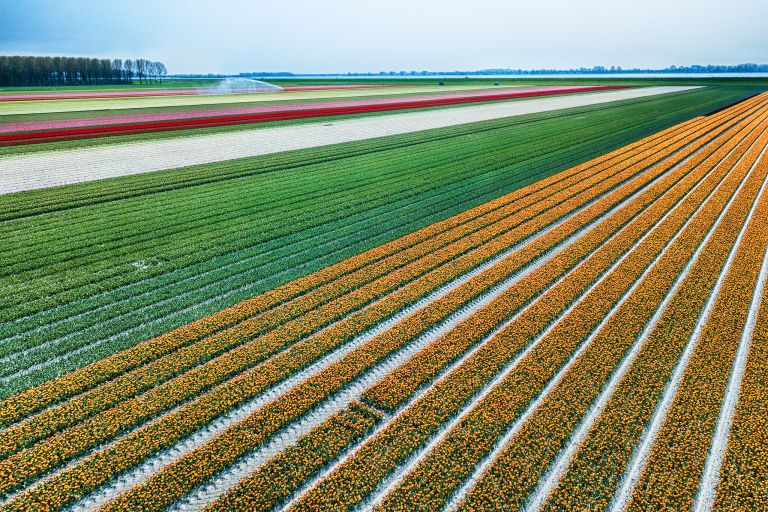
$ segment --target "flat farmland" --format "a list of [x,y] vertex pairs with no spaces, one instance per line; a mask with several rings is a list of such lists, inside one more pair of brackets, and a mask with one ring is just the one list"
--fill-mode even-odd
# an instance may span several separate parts
[[[541,89],[542,97],[496,97],[487,84],[450,91],[409,86],[313,89],[309,85],[284,93],[388,104],[391,90],[405,98],[482,98],[482,105],[426,105],[396,114],[381,112],[286,125],[228,127],[220,133],[139,134],[137,139],[94,142],[74,139],[0,149],[0,404],[0,510],[204,511],[431,510],[760,510],[768,508],[765,465],[768,316],[768,94],[754,87],[628,87],[617,90]],[[9,133],[93,125],[92,102],[197,101],[198,94],[116,91],[96,98],[73,90],[54,100],[45,91],[29,91],[5,102],[22,107],[7,119]],[[145,115],[189,117],[167,103]],[[47,104],[81,105],[75,116]],[[333,134],[312,142],[312,132]]]

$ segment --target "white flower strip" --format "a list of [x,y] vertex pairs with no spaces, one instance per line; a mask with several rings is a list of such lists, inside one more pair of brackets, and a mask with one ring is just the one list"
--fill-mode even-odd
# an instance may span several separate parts
[[523,101],[504,102],[336,121],[330,124],[321,122],[301,125],[238,131],[233,132],[99,146],[86,148],[13,155],[0,158],[0,194],[3,194],[209,163],[399,134],[521,115],[644,97],[688,90],[697,87],[665,86],[609,91],[579,95],[528,99]]

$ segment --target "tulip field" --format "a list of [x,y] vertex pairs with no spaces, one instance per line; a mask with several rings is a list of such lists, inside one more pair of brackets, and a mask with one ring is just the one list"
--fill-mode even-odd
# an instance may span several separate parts
[[[0,194],[0,479],[0,511],[460,511],[669,510],[724,511],[768,510],[768,94],[748,87],[705,87],[610,102],[75,183]],[[331,99],[287,112],[281,103],[227,107],[229,116],[282,116],[300,110],[401,109],[594,91],[607,87],[554,87],[545,91],[471,90],[389,98],[375,93],[404,86],[307,86],[295,86],[295,93],[370,94],[371,98]],[[123,113],[99,123],[97,115],[16,118],[15,131],[0,124],[0,143],[45,142],[102,136],[114,125],[131,134],[154,129],[154,123],[218,123],[217,110]],[[181,90],[0,94],[0,109],[42,102],[175,100],[196,94]]]

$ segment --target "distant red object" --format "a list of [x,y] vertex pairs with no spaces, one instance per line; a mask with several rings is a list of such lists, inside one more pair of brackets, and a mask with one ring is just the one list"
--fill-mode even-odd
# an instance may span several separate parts
[[0,145],[4,146],[11,145],[69,140],[115,135],[121,135],[253,123],[303,118],[354,114],[383,111],[422,108],[455,104],[494,101],[510,99],[626,88],[626,86],[574,86],[570,87],[550,87],[498,90],[485,94],[474,93],[437,95],[433,97],[403,97],[353,102],[343,105],[318,102],[313,104],[272,106],[269,111],[263,111],[255,113],[230,115],[217,115],[184,119],[132,122],[117,124],[105,124],[107,120],[101,119],[102,125],[77,128],[64,128],[47,130],[23,131],[0,134]]

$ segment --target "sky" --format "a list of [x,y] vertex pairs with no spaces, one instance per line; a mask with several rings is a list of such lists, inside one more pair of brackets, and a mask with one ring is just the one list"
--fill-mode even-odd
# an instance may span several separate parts
[[472,70],[488,68],[559,69],[596,65],[649,68],[696,64],[768,63],[768,0],[645,0],[641,1],[549,0],[506,1],[502,0],[289,0],[0,0],[0,54],[92,56],[106,58],[145,58],[164,62],[170,73],[233,73],[253,71],[290,71],[298,73],[333,73],[402,70]]

